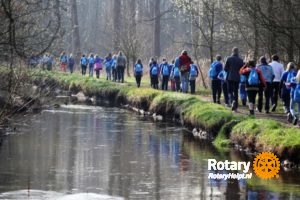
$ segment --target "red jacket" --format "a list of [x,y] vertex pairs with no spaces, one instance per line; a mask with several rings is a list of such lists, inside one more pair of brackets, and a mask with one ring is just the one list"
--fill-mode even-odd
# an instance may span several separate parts
[[[260,85],[255,85],[256,86],[251,85],[251,87],[248,83],[248,81],[246,81],[246,90],[258,90],[260,86],[261,84],[261,86],[266,87],[266,83],[261,71],[262,70],[255,68],[257,69],[255,69],[258,74],[260,81]],[[250,74],[251,68],[246,65],[245,65],[240,69],[239,73],[242,75],[245,75],[247,78],[247,80]]]
[[187,66],[187,71],[189,71],[190,67],[190,66],[192,63],[192,61],[190,57],[186,54],[181,54],[181,56],[179,58],[180,67],[183,66]]

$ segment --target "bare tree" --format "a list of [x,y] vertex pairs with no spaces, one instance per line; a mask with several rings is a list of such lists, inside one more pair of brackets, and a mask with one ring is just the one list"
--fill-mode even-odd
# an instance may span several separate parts
[[80,37],[79,30],[78,18],[77,9],[77,2],[76,0],[72,0],[71,3],[71,15],[73,30],[73,36],[72,41],[73,39],[72,53],[73,51],[75,55],[75,59],[78,61],[81,55]]

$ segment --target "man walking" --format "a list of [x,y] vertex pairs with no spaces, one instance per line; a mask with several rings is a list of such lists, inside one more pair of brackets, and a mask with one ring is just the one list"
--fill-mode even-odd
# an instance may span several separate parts
[[243,61],[239,56],[239,51],[237,47],[234,47],[232,50],[232,54],[231,56],[227,58],[224,69],[227,74],[228,93],[231,104],[231,106],[232,110],[236,112],[238,107],[238,90],[239,86],[240,78],[239,70],[241,69],[243,65]]

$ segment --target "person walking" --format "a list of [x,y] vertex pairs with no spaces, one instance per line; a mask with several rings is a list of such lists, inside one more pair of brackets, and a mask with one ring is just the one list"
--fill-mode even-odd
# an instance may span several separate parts
[[279,56],[275,54],[273,55],[272,56],[272,62],[268,64],[272,67],[274,75],[275,76],[272,83],[272,93],[271,100],[272,106],[271,110],[272,112],[276,111],[277,104],[280,90],[280,84],[282,76],[284,72],[284,70],[283,63],[282,65],[279,61]]
[[188,55],[187,51],[185,50],[184,49],[181,53],[181,55],[179,57],[179,63],[181,75],[180,74],[181,80],[181,84],[182,88],[181,88],[183,93],[187,93],[188,92],[189,78],[190,65],[192,64],[192,60],[191,59]]
[[177,57],[174,61],[173,68],[171,70],[171,79],[173,79],[175,83],[175,91],[177,91],[177,92],[181,90],[180,86],[181,80],[180,76],[181,72],[180,74],[179,63],[179,58]]
[[157,89],[158,89],[159,79],[158,81],[159,73],[159,66],[156,61],[157,60],[153,60],[153,61],[150,68],[151,84],[152,88]]
[[112,66],[113,62],[112,55],[110,52],[105,58],[104,62],[106,74],[106,80],[111,80],[112,72]]
[[89,62],[86,56],[84,55],[86,54],[83,54],[80,60],[81,67],[81,71],[82,75],[85,75],[86,74],[87,66]]
[[220,101],[222,90],[221,80],[219,79],[218,78],[219,73],[223,70],[223,66],[221,62],[222,57],[219,54],[218,56],[217,54],[216,59],[210,66],[209,72],[209,76],[211,80],[211,86],[212,90],[213,102],[216,103],[220,104]]
[[72,54],[73,53],[71,53],[68,59],[68,67],[71,74],[72,74],[74,70],[75,60]]
[[103,58],[99,57],[99,55],[96,55],[95,58],[94,69],[96,73],[96,78],[99,79],[100,77],[100,73],[103,67],[102,64],[103,66]]
[[292,98],[293,98],[293,101],[296,107],[297,104],[297,112],[298,112],[297,114],[294,110],[294,106],[292,107],[291,105],[291,113],[293,109],[293,124],[296,125],[300,117],[300,70],[298,70],[297,74],[294,81],[296,85]]
[[190,89],[191,94],[195,94],[196,84],[196,78],[197,78],[199,73],[198,66],[192,62],[192,63],[190,67],[189,75]]
[[162,81],[161,88],[163,90],[168,90],[168,85],[170,73],[169,65],[166,59],[164,58],[162,63],[160,65],[160,75],[162,76],[162,80],[161,78]]
[[88,60],[89,62],[89,76],[92,77],[93,77],[94,65],[95,62],[94,55],[91,53]]
[[255,101],[257,93],[261,84],[262,84],[264,88],[266,85],[265,81],[263,77],[260,69],[256,68],[256,64],[254,60],[251,60],[239,70],[239,72],[241,75],[245,75],[247,80],[246,83],[246,88],[249,104],[249,111],[251,116],[255,115],[254,114]]
[[67,56],[65,51],[64,50],[61,54],[60,59],[60,64],[61,70],[62,72],[66,72],[66,71],[68,60]]
[[259,69],[260,69],[265,80],[266,84],[266,88],[265,89],[261,84],[258,93],[258,104],[257,108],[260,113],[262,111],[263,103],[263,95],[265,98],[265,106],[264,106],[266,114],[267,113],[269,113],[270,105],[270,101],[272,96],[273,96],[272,92],[273,94],[272,82],[275,76],[273,70],[273,68],[269,65],[268,64],[266,59],[263,55],[260,59],[260,65],[256,67]]
[[119,51],[116,62],[116,66],[118,77],[118,81],[123,83],[124,81],[124,73],[126,66],[126,62],[127,62],[125,57],[121,51]]
[[243,65],[243,61],[239,56],[239,51],[237,47],[234,47],[232,50],[232,54],[231,56],[227,58],[224,69],[227,74],[227,79],[228,93],[231,105],[231,109],[236,112],[238,107],[238,92],[240,79],[240,75],[239,72]]
[[140,87],[141,81],[141,79],[143,75],[143,67],[141,59],[138,59],[134,67],[134,74],[136,81],[137,87]]
[[291,63],[288,63],[286,70],[283,74],[281,78],[280,85],[279,87],[281,88],[281,95],[280,95],[283,102],[284,108],[284,112],[289,115],[288,116],[287,118],[289,119],[290,115],[290,103],[291,85],[292,79],[296,74],[295,70],[295,66],[294,63],[290,62]]
[[218,78],[219,79],[221,80],[222,88],[224,98],[224,102],[225,106],[229,107],[229,100],[227,88],[227,82],[226,80],[227,74],[224,70],[224,69],[219,73]]

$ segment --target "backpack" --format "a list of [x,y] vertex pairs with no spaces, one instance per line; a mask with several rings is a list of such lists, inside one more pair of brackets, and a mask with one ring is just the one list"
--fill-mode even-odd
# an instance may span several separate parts
[[169,66],[167,64],[163,64],[162,68],[162,72],[163,76],[169,76]]
[[95,62],[93,57],[90,57],[89,60],[89,64],[94,64],[94,62]]
[[175,66],[173,69],[173,77],[180,77],[180,72],[179,67]]
[[83,65],[87,65],[88,60],[87,59],[86,57],[82,57],[81,60],[81,64]]
[[152,65],[151,71],[151,75],[158,75],[158,68],[155,64],[153,67]]
[[293,98],[294,102],[299,103],[300,103],[300,83],[298,83],[294,91]]
[[61,57],[61,62],[63,63],[67,63],[67,57],[68,56],[64,55],[62,56]]
[[223,70],[218,74],[217,78],[221,80],[225,81],[227,77],[227,72]]
[[246,83],[247,81],[247,77],[244,75],[240,75],[240,83]]
[[216,78],[218,74],[217,73],[216,67],[219,62],[216,61],[212,63],[209,70],[209,77],[212,78]]
[[75,63],[75,62],[74,58],[70,57],[69,59],[69,63],[70,65],[74,65]]
[[112,59],[108,60],[106,58],[105,62],[105,66],[108,71],[111,67],[112,63]]
[[294,77],[294,73],[292,72],[288,72],[287,78],[285,84],[287,89],[291,89],[291,83],[294,81],[292,80]]
[[141,64],[136,64],[135,67],[135,73],[137,74],[141,74],[142,70],[142,68]]
[[192,65],[190,69],[190,76],[192,77],[196,77],[197,76],[197,72],[196,67],[195,65]]
[[251,85],[258,85],[259,83],[259,76],[257,71],[255,70],[257,69],[252,68],[254,69],[251,69],[248,79],[248,84]]

